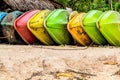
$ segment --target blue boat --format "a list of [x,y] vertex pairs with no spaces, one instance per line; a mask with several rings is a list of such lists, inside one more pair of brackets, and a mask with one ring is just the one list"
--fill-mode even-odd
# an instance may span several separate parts
[[[8,13],[4,12],[0,12],[0,24],[3,19]],[[0,43],[4,41],[2,38],[3,38],[2,30],[1,27],[1,23],[0,26],[0,35],[1,39],[0,37]]]
[[9,13],[3,18],[3,20],[1,22],[2,32],[4,37],[6,37],[5,40],[6,41],[13,44],[20,43],[20,45],[23,41],[24,42],[20,37],[14,28],[14,22],[16,19],[17,18],[24,13],[20,11],[14,11]]
[[4,12],[0,12],[0,23],[2,20],[8,13]]

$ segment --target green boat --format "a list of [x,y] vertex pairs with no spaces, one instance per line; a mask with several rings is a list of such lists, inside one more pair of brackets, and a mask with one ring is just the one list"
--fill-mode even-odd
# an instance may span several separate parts
[[17,43],[22,44],[23,43],[24,45],[24,42],[20,37],[14,28],[14,22],[18,16],[19,17],[22,13],[23,15],[23,12],[18,11],[15,11],[8,13],[1,22],[2,30],[4,38],[5,37],[7,38],[5,40],[10,43],[12,44],[16,44]]
[[85,31],[91,39],[96,45],[103,45],[107,44],[107,41],[106,40],[97,28],[96,22],[99,17],[100,17],[103,12],[98,10],[92,10],[90,11],[83,17],[82,26]]
[[100,17],[97,22],[97,27],[104,36],[109,43],[109,44],[117,46],[120,46],[120,16],[119,12],[113,11],[107,11],[103,13]]
[[62,45],[66,44],[70,44],[72,42],[71,39],[72,41],[71,36],[67,29],[67,25],[69,17],[69,12],[67,10],[61,9],[57,9],[53,11],[47,16],[47,17],[44,22],[44,25],[46,29],[54,41],[58,44],[64,44]]

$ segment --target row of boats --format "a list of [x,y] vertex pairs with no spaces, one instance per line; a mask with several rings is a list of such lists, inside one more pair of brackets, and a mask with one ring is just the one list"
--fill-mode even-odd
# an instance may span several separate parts
[[56,9],[52,11],[48,10],[32,10],[22,13],[24,12],[18,11],[14,11],[9,13],[5,12],[0,12],[0,30],[1,30],[0,34],[1,38],[0,36],[1,42],[3,39],[12,44],[17,44],[15,43],[23,44],[21,43],[29,44],[33,44],[39,41],[43,44],[48,45],[59,44],[73,44],[76,42],[80,44],[81,46],[85,46],[89,45],[94,42],[94,44],[99,45],[106,45],[108,44],[116,46],[120,46],[120,16],[119,12],[115,11],[107,11],[103,12],[98,10],[92,10],[86,13],[83,12],[79,13],[76,11],[70,12],[64,9]]

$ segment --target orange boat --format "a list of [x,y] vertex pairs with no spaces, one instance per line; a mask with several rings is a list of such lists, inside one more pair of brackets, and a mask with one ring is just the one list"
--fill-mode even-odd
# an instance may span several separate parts
[[28,11],[23,14],[15,20],[14,25],[14,27],[23,40],[28,44],[32,44],[36,42],[37,40],[37,38],[30,32],[32,31],[29,31],[28,27],[27,29],[27,23],[30,18],[38,12],[40,11],[38,10],[30,10],[32,11]]
[[69,22],[67,26],[68,31],[69,31],[74,39],[75,40],[80,44],[84,46],[89,45],[91,43],[91,39],[89,37],[85,32],[82,27],[81,23],[82,21],[82,17],[86,14],[84,13],[78,13],[80,14],[75,15]]

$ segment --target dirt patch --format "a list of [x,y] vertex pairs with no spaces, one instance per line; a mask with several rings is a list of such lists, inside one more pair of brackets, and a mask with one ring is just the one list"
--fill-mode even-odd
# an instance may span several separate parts
[[59,46],[41,46],[17,45],[0,45],[0,80],[120,80],[120,56],[120,48],[112,47],[90,47],[86,49],[85,50],[86,47],[67,46],[63,47]]

